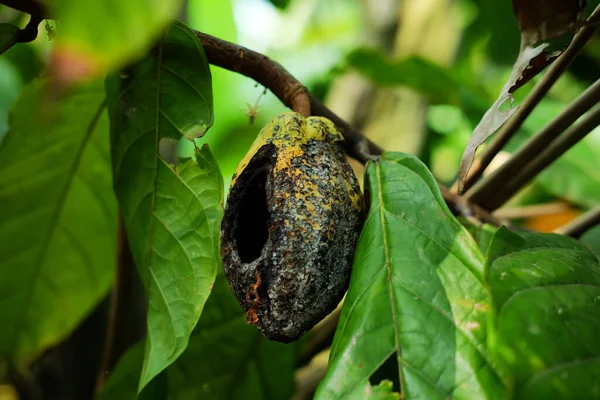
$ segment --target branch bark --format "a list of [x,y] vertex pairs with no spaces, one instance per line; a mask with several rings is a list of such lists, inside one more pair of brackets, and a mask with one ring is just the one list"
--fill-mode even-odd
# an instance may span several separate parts
[[580,117],[594,106],[600,102],[600,80],[598,80],[544,128],[520,147],[510,159],[491,174],[479,182],[466,193],[465,197],[476,204],[485,205],[491,198],[504,191],[505,187],[527,164],[533,160]]
[[555,230],[554,233],[562,234],[570,237],[578,238],[582,235],[588,230],[599,224],[600,224],[600,206],[597,206],[562,227]]
[[520,128],[524,122],[558,79],[565,71],[579,53],[592,37],[598,28],[596,23],[600,17],[600,4],[588,18],[587,23],[574,37],[572,41],[562,55],[556,59],[538,83],[524,101],[520,108],[496,135],[494,139],[486,149],[480,158],[476,159],[465,181],[463,191],[464,192],[471,188],[482,175],[491,162]]
[[599,105],[586,114],[578,124],[572,126],[557,139],[550,144],[536,157],[528,163],[516,174],[493,196],[480,205],[488,210],[495,210],[503,204],[519,191],[542,171],[600,125],[600,105]]
[[288,107],[306,117],[311,115],[322,116],[331,120],[338,128],[345,139],[344,149],[348,155],[364,163],[377,158],[383,151],[382,149],[367,139],[362,134],[336,115],[311,94],[304,85],[297,80],[281,65],[264,55],[243,47],[200,32],[195,32],[204,49],[210,64],[238,73],[253,79],[270,90]]

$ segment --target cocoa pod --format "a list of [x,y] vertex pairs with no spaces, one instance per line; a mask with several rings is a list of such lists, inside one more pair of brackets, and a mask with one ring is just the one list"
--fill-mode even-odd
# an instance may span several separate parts
[[264,127],[249,151],[238,167],[231,186],[221,227],[221,252],[225,274],[240,304],[246,313],[247,322],[254,324],[269,339],[284,342],[294,341],[336,308],[347,289],[355,247],[361,229],[364,216],[362,195],[356,178],[340,146],[343,139],[330,120],[318,117],[303,118],[300,114],[290,112],[279,115]]

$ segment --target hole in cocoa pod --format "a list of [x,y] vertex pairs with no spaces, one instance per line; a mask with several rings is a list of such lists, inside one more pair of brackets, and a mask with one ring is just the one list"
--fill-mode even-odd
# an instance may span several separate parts
[[269,237],[268,226],[269,214],[267,206],[266,189],[267,171],[263,169],[255,175],[249,180],[245,182],[245,191],[242,197],[238,200],[237,221],[234,227],[233,234],[233,238],[236,244],[238,255],[243,263],[249,263],[260,257],[261,252]]

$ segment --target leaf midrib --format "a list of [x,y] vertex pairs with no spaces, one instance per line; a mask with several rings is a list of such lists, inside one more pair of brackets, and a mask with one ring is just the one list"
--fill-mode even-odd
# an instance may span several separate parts
[[47,235],[45,239],[41,250],[34,266],[34,270],[32,274],[33,278],[30,285],[29,295],[20,315],[21,316],[14,332],[12,343],[13,351],[17,348],[20,333],[28,314],[28,310],[32,303],[35,292],[33,289],[37,284],[37,279],[40,275],[42,266],[58,225],[70,189],[90,139],[99,121],[106,106],[105,98],[101,103],[89,124],[84,136],[67,174],[67,180],[57,200],[57,205],[51,218]]
[[399,329],[396,315],[395,302],[396,301],[392,283],[391,259],[389,253],[387,232],[385,220],[385,212],[382,192],[381,175],[381,167],[380,163],[376,163],[376,173],[378,189],[379,215],[382,228],[382,235],[384,247],[385,259],[385,264],[388,275],[388,285],[390,304],[390,308],[392,315],[394,330],[395,351],[397,356],[397,361],[400,365],[398,369],[401,391],[401,398],[404,398],[404,396],[406,385],[402,368],[403,362],[399,340]]

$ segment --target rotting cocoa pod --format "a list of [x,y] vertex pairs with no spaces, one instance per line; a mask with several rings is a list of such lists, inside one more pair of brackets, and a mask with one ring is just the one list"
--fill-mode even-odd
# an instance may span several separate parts
[[362,195],[356,178],[340,146],[343,139],[330,120],[318,117],[303,118],[300,114],[291,112],[280,114],[264,127],[234,175],[221,228],[221,252],[225,274],[239,302],[246,313],[247,322],[256,325],[267,338],[283,342],[293,342],[328,314],[333,311],[347,290],[355,248],[364,217]]

